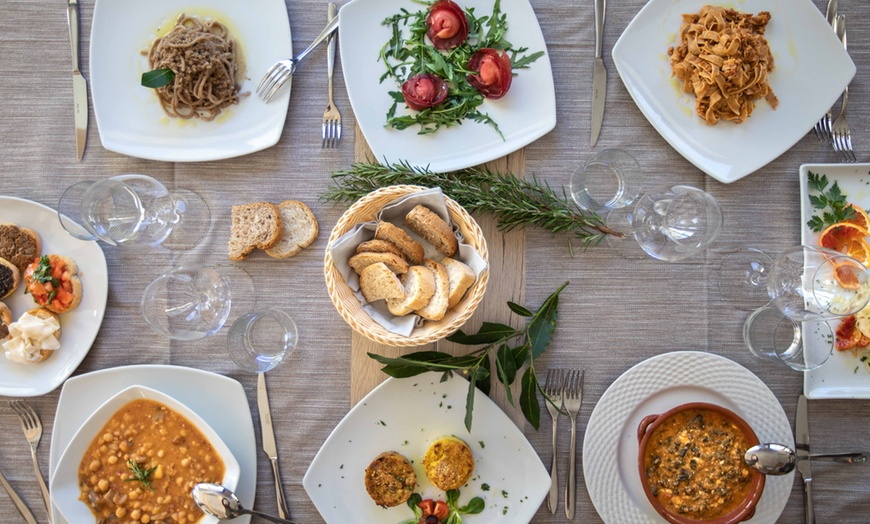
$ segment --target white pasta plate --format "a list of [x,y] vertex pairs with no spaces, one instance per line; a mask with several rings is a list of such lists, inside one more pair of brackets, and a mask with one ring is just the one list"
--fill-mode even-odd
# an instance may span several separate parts
[[[344,78],[356,119],[376,159],[382,162],[404,160],[415,166],[426,167],[435,172],[447,172],[472,166],[502,157],[533,142],[554,128],[556,123],[555,88],[545,41],[533,9],[528,0],[502,0],[501,8],[507,19],[508,29],[505,37],[515,48],[528,47],[529,52],[545,51],[544,55],[513,78],[509,92],[500,100],[485,100],[480,110],[489,114],[497,123],[504,136],[503,140],[490,125],[466,120],[461,125],[439,130],[433,134],[419,135],[415,126],[400,131],[386,126],[386,114],[393,103],[389,91],[400,91],[400,87],[392,79],[379,80],[387,68],[379,59],[381,48],[391,37],[391,28],[382,24],[383,20],[406,9],[412,12],[425,9],[424,5],[408,0],[353,0],[342,7],[339,28],[339,41]],[[475,8],[476,16],[490,15],[495,0],[456,0],[462,8]],[[410,111],[401,104],[397,114]]]
[[[245,2],[230,0],[208,0],[187,4],[171,0],[132,2],[121,0],[96,0],[90,42],[90,82],[95,114],[102,144],[108,150],[135,157],[176,162],[219,160],[243,155],[266,149],[277,143],[282,133],[290,97],[289,83],[268,105],[253,94],[259,81],[274,62],[292,56],[291,32],[285,3],[280,0],[252,0]],[[202,19],[215,19],[225,24],[241,52],[244,78],[241,87],[242,96],[238,105],[232,105],[212,121],[172,118],[165,115],[155,93],[140,84],[142,73],[149,70],[147,57],[142,53],[158,35],[167,33],[181,12]]]
[[747,121],[741,124],[723,121],[711,127],[695,114],[695,97],[682,93],[680,82],[672,77],[667,51],[678,40],[683,13],[697,13],[710,0],[650,0],[627,27],[613,48],[612,57],[623,83],[639,108],[652,125],[673,148],[698,168],[722,183],[731,183],[761,168],[781,155],[802,138],[835,102],[854,75],[857,68],[812,0],[749,0],[727,5],[748,13],[771,12],[771,18],[765,32],[774,60],[775,67],[768,80],[779,101],[777,109],[772,109],[765,100],[759,100]]
[[[33,230],[40,235],[43,254],[60,254],[70,258],[78,265],[82,286],[82,299],[78,307],[60,316],[61,335],[59,340],[61,347],[45,360],[35,364],[20,364],[7,359],[0,347],[0,396],[39,396],[53,391],[71,375],[88,353],[100,329],[105,311],[108,293],[108,273],[106,260],[103,251],[96,242],[78,240],[67,233],[61,225],[56,210],[30,200],[0,196],[0,223],[13,223]],[[37,306],[30,295],[25,295],[23,283],[13,294],[2,300],[10,309],[14,320]]]
[[[215,453],[222,459],[225,468],[223,477],[217,483],[235,491],[240,477],[240,466],[230,450],[217,433],[194,411],[181,402],[157,390],[143,386],[135,385],[122,390],[107,400],[85,421],[73,437],[61,457],[50,482],[50,491],[53,503],[68,522],[87,522],[95,518],[89,507],[81,498],[79,475],[80,463],[93,440],[102,436],[101,430],[113,415],[129,402],[142,399],[152,400],[161,403],[190,422],[194,429],[198,429],[210,444]],[[188,472],[180,465],[164,468],[166,480],[174,482],[170,477],[170,470],[175,468],[182,477]],[[219,521],[216,517],[206,516],[198,522],[205,524],[212,524]],[[154,461],[160,466],[160,459],[155,456]],[[188,439],[187,443],[193,443],[192,439]]]
[[[804,393],[807,398],[814,399],[870,399],[870,352],[864,351],[855,356],[851,351],[835,351],[820,368],[804,373]],[[818,211],[813,209],[809,198],[808,173],[826,176],[830,184],[837,183],[847,201],[865,209],[870,209],[870,164],[857,164],[805,164],[800,167],[801,215],[801,243],[805,245],[818,245],[819,233],[812,231],[807,223]],[[830,346],[830,337],[813,328],[814,323],[805,323],[803,343],[805,352],[810,354],[827,351]],[[830,323],[832,329],[836,330],[838,322],[834,321]]]
[[446,500],[446,495],[428,481],[423,468],[422,459],[429,445],[440,436],[452,435],[462,439],[469,445],[476,463],[471,479],[460,490],[459,505],[466,504],[473,497],[483,497],[486,506],[481,513],[466,517],[467,522],[477,524],[526,523],[531,520],[549,490],[551,479],[535,451],[519,429],[491,399],[479,390],[475,390],[472,432],[468,432],[464,427],[465,405],[469,382],[457,376],[441,382],[441,373],[428,373],[414,377],[401,379],[389,378],[358,403],[335,428],[316,455],[303,479],[304,488],[325,521],[330,524],[346,524],[352,522],[372,522],[397,523],[415,516],[405,503],[388,509],[379,506],[369,497],[364,484],[365,470],[374,458],[386,451],[396,451],[412,462],[418,481],[417,491],[425,499]]

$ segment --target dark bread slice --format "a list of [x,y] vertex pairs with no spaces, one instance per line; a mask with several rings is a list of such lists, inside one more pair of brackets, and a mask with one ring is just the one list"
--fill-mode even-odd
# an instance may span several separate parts
[[454,233],[449,224],[442,219],[439,215],[422,205],[418,205],[405,216],[405,223],[409,228],[432,244],[438,251],[446,256],[453,256],[458,248],[458,242]]
[[284,223],[280,209],[276,204],[265,202],[232,206],[232,219],[229,244],[228,245],[230,260],[243,260],[256,248],[265,250],[273,247],[280,239],[284,230]]
[[20,283],[20,271],[14,264],[4,258],[0,258],[0,299],[7,297],[15,291]]
[[0,258],[4,258],[16,266],[21,272],[41,254],[41,241],[39,235],[31,229],[27,228],[23,228],[11,223],[4,223],[0,225]]
[[375,234],[375,239],[388,241],[397,246],[402,253],[405,259],[411,264],[419,264],[423,261],[424,251],[422,246],[411,238],[405,231],[391,223],[382,221],[378,225]]

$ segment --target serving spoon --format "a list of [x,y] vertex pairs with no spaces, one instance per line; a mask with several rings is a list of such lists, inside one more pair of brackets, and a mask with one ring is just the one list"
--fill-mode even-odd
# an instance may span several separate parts
[[[745,452],[744,459],[748,465],[766,475],[783,475],[792,471],[796,466],[797,458],[794,450],[784,445],[775,443],[763,443],[752,447]],[[810,454],[807,458],[811,460],[819,460],[846,463],[863,463],[870,457],[870,453],[864,452],[846,452],[844,453],[818,454]]]
[[295,522],[285,519],[265,514],[261,512],[243,508],[239,500],[232,491],[222,485],[207,483],[199,483],[192,489],[192,495],[196,503],[205,513],[221,520],[232,519],[244,514],[256,516],[280,524],[296,524]]

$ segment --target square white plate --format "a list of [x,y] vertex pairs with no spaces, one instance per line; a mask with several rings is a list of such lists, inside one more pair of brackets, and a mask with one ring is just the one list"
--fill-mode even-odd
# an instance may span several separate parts
[[[552,130],[556,123],[555,89],[545,41],[533,9],[528,0],[501,0],[501,10],[507,16],[508,30],[505,36],[515,48],[528,47],[529,53],[544,51],[544,55],[514,77],[508,94],[500,100],[485,100],[480,110],[489,114],[498,124],[504,136],[504,141],[491,126],[467,120],[461,125],[442,129],[433,134],[419,135],[415,126],[399,131],[385,126],[387,113],[393,102],[388,92],[401,90],[391,78],[380,83],[379,79],[386,70],[379,58],[381,48],[391,37],[390,27],[382,25],[383,20],[405,8],[410,11],[423,10],[426,6],[407,0],[353,0],[340,9],[339,42],[345,82],[356,119],[376,159],[381,162],[406,161],[415,166],[426,167],[435,172],[446,172],[473,166],[504,156],[525,146]],[[495,0],[460,0],[459,4],[465,9],[474,7],[477,16],[490,15]]]
[[465,441],[471,449],[475,460],[475,468],[470,481],[461,489],[460,504],[465,504],[473,497],[483,497],[485,510],[466,519],[474,524],[525,523],[531,520],[549,490],[550,477],[533,448],[518,428],[490,398],[477,389],[475,398],[472,432],[468,433],[464,427],[465,403],[469,382],[456,376],[442,383],[440,373],[427,373],[415,377],[400,379],[389,378],[357,404],[334,429],[313,460],[303,480],[303,486],[324,519],[331,524],[345,524],[353,522],[373,522],[396,523],[414,516],[406,504],[387,509],[377,506],[364,487],[365,470],[374,458],[384,451],[397,451],[413,463],[418,483],[416,491],[425,498],[446,501],[446,494],[429,483],[422,466],[422,459],[429,445],[440,436],[453,435]]
[[[90,43],[90,88],[102,145],[108,150],[136,157],[175,162],[216,160],[244,155],[267,148],[277,143],[282,133],[289,102],[290,90],[287,86],[267,105],[254,94],[257,84],[274,62],[292,56],[291,32],[285,3],[281,0],[251,0],[244,2],[229,0],[206,0],[186,6],[173,0],[153,0],[138,2],[119,0],[96,0]],[[205,18],[215,18],[227,26],[243,56],[244,78],[240,93],[250,93],[211,122],[166,117],[153,91],[140,85],[141,74],[149,70],[146,56],[140,52],[149,48],[160,27],[171,27],[181,12]]]
[[[850,351],[839,351],[835,349],[829,360],[819,368],[804,374],[804,395],[811,399],[834,398],[853,398],[870,399],[870,368],[853,355]],[[819,233],[814,232],[806,225],[815,212],[810,203],[807,178],[809,172],[827,176],[830,186],[836,181],[847,200],[865,209],[870,209],[870,164],[859,164],[804,164],[800,168],[801,212],[801,243],[805,245],[818,246]],[[822,351],[830,342],[822,339],[823,335],[812,329],[812,323],[805,323],[804,350],[809,353]],[[839,322],[832,321],[831,328],[835,330]]]
[[856,68],[831,28],[811,0],[746,0],[735,3],[734,8],[746,13],[771,12],[771,18],[765,32],[776,65],[769,81],[780,103],[775,111],[763,100],[758,101],[749,119],[742,124],[720,121],[716,126],[709,126],[695,114],[695,97],[682,93],[679,81],[672,77],[666,49],[678,42],[683,13],[697,13],[710,0],[650,0],[627,27],[613,48],[612,58],[629,93],[651,124],[673,148],[701,170],[723,183],[733,182],[757,170],[778,157],[803,137],[835,102],[854,75]]

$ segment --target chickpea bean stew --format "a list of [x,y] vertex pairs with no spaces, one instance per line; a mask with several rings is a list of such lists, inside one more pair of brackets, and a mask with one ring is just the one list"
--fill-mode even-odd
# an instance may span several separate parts
[[79,465],[78,476],[81,495],[79,499],[88,505],[98,524],[121,523],[150,523],[169,524],[198,522],[205,516],[193,500],[190,493],[195,484],[203,482],[220,483],[225,473],[225,464],[212,444],[193,423],[164,404],[150,399],[139,399],[127,403],[112,416],[90,444]]

